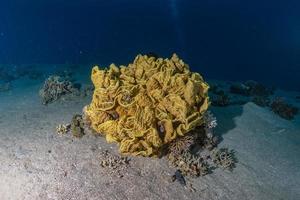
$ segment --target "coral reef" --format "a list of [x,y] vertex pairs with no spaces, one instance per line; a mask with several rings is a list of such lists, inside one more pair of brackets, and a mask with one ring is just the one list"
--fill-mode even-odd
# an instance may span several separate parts
[[71,128],[71,124],[59,124],[56,128],[56,133],[60,135],[67,134],[65,133],[69,132],[70,128]]
[[168,147],[170,153],[175,155],[179,155],[185,152],[190,150],[192,146],[195,142],[195,135],[190,134],[183,137],[178,137],[175,141],[170,143]]
[[188,176],[195,177],[202,176],[208,174],[209,170],[208,165],[200,156],[192,154],[190,151],[184,151],[184,152],[178,155],[171,152],[167,155],[168,160],[170,164],[180,170],[183,175]]
[[148,156],[156,156],[160,155],[162,147],[170,143],[180,136],[184,136],[190,131],[203,124],[203,116],[209,105],[208,90],[209,86],[203,79],[201,75],[190,71],[188,66],[175,54],[169,59],[158,58],[138,55],[131,65],[118,67],[113,64],[107,69],[100,70],[96,65],[92,70],[91,78],[95,88],[92,101],[85,109],[85,119],[90,122],[91,126],[96,132],[105,136],[108,142],[117,142],[120,148],[120,152],[126,154]]
[[167,158],[170,165],[174,167],[178,170],[185,176],[196,177],[205,175],[209,173],[213,170],[217,168],[221,168],[230,170],[234,168],[235,164],[237,161],[234,156],[234,152],[225,148],[217,149],[218,139],[213,133],[213,129],[218,125],[216,119],[211,112],[207,111],[204,115],[204,124],[201,126],[195,129],[190,133],[182,137],[178,138],[169,145],[168,148]]
[[81,115],[80,115],[77,114],[73,116],[70,127],[72,135],[75,137],[81,138],[79,137],[81,137],[85,134],[84,129],[84,123],[83,119]]
[[211,156],[214,163],[219,167],[224,168],[222,169],[227,169],[231,170],[235,167],[236,159],[234,155],[234,151],[233,150],[229,151],[227,148],[223,148],[219,149],[215,148],[212,152]]
[[123,177],[123,173],[125,169],[129,166],[130,160],[128,157],[125,157],[114,155],[105,150],[106,151],[101,152],[101,155],[102,159],[100,163],[100,166],[108,169],[108,173],[112,174],[116,174],[119,178]]
[[298,108],[293,106],[293,105],[286,103],[283,98],[275,98],[270,105],[271,110],[276,114],[285,119],[290,120],[294,118],[294,114],[295,116],[298,112]]
[[[215,116],[209,111],[207,111],[204,115],[204,131],[202,131],[202,137],[199,131],[198,134],[198,144],[199,142],[201,143],[202,141],[202,144],[206,149],[211,150],[215,147],[216,147],[219,141],[218,137],[214,135],[213,130],[217,125],[217,120]],[[200,142],[199,140],[200,138]]]
[[39,93],[42,99],[42,103],[45,104],[47,104],[53,102],[57,100],[61,97],[66,94],[75,94],[79,92],[79,91],[74,85],[71,81],[65,79],[59,76],[49,76],[51,77],[47,78],[42,88]]

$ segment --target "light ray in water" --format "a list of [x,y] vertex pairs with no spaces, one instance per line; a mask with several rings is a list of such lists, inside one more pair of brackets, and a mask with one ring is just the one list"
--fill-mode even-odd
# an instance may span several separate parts
[[179,49],[183,50],[185,45],[184,37],[184,33],[181,26],[182,26],[181,19],[180,21],[180,16],[178,6],[178,0],[170,0],[170,6],[172,18],[174,26],[176,36],[177,42],[178,40],[178,45]]

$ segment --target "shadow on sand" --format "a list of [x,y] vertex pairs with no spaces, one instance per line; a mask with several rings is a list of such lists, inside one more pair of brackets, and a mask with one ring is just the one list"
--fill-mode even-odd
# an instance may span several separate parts
[[222,107],[216,107],[212,106],[210,109],[214,115],[217,119],[218,126],[215,129],[215,135],[219,136],[220,142],[223,140],[223,135],[228,133],[228,132],[236,127],[235,118],[242,115],[243,111],[243,105],[232,105],[234,106]]

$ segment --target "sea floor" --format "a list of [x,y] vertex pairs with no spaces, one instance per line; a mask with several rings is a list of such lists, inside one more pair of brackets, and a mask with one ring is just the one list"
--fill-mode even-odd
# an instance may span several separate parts
[[[223,107],[212,107],[211,110],[217,118],[218,122],[216,134],[221,136],[222,140],[219,146],[234,149],[238,160],[236,167],[232,172],[219,169],[212,174],[197,178],[186,178],[187,186],[183,187],[180,183],[169,181],[175,169],[169,167],[166,159],[156,159],[138,157],[132,158],[129,167],[125,170],[122,178],[107,172],[106,168],[100,167],[101,152],[106,149],[117,155],[118,151],[116,144],[107,144],[103,138],[88,134],[81,138],[73,138],[70,134],[64,135],[55,134],[55,128],[58,124],[69,122],[74,114],[80,114],[84,105],[90,103],[90,97],[79,97],[69,101],[60,100],[46,106],[41,103],[38,92],[44,80],[29,80],[25,78],[14,81],[12,90],[0,93],[0,200],[19,199],[25,200],[46,199],[52,200],[81,199],[95,200],[126,199],[170,199],[241,200],[295,200],[300,198],[300,114],[290,121],[281,118],[266,108],[259,107],[253,103]],[[294,99],[295,93],[280,91],[276,91],[287,98],[295,105],[300,107],[300,102]]]

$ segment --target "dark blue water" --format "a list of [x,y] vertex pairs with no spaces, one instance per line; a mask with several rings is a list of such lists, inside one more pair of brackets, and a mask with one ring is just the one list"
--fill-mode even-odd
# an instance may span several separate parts
[[164,57],[169,57],[173,52],[177,52],[193,69],[199,71],[207,78],[211,78],[227,80],[241,80],[252,79],[287,89],[300,90],[300,1],[295,0],[277,1],[249,1],[231,0],[225,1],[209,0],[205,1],[195,0],[153,0],[149,1],[133,0],[84,0],[62,1],[56,0],[46,1],[30,0],[8,1],[0,0],[0,63],[20,64],[27,63],[82,63],[89,64],[98,63],[104,65],[114,62],[118,64],[127,63],[133,59],[136,54],[140,53],[155,52]]

